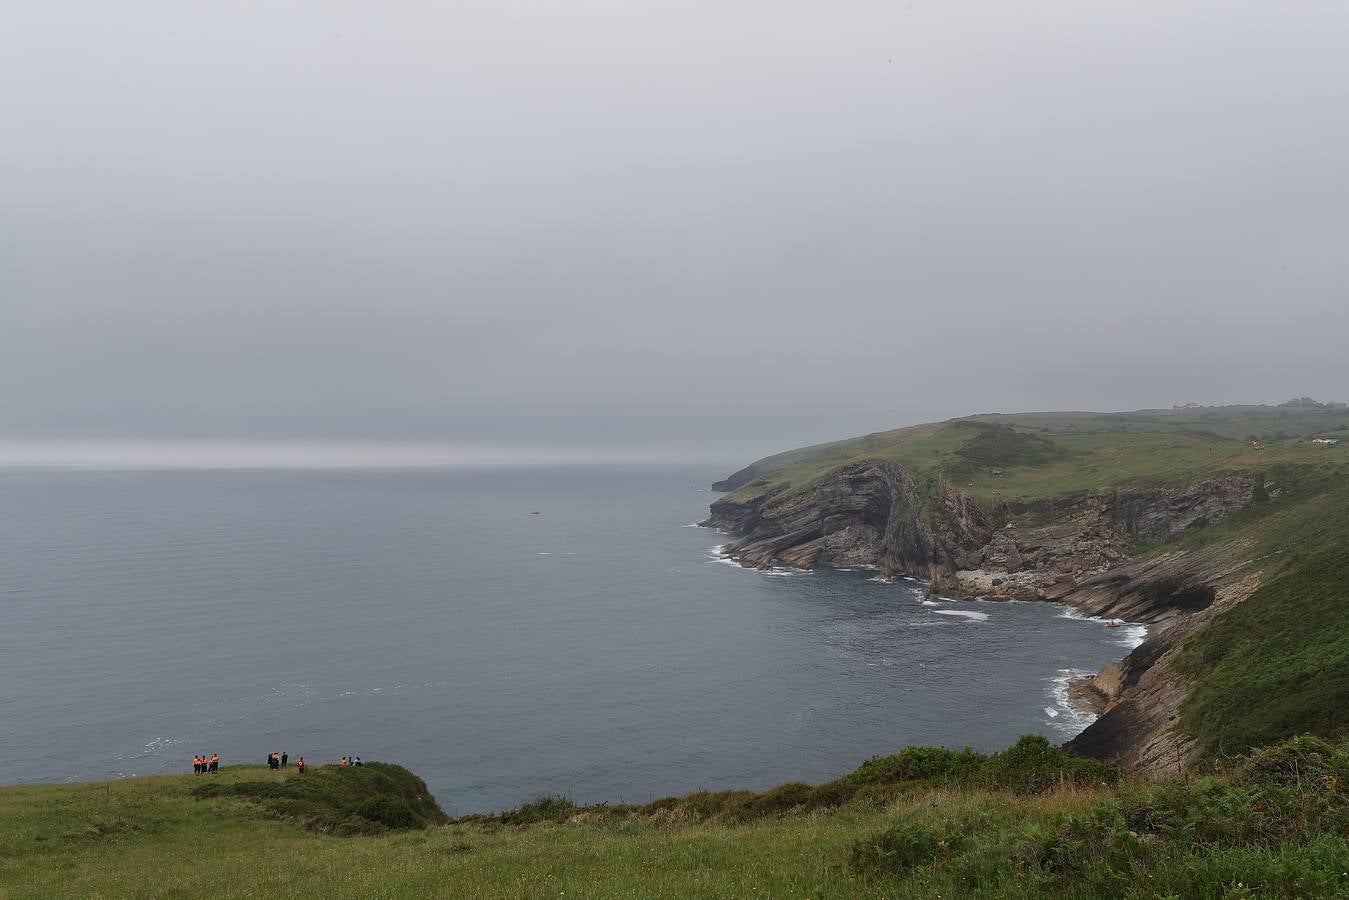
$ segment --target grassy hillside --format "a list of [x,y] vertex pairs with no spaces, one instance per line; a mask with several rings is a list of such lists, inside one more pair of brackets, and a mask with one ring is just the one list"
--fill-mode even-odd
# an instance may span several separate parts
[[1242,533],[1256,536],[1257,565],[1266,573],[1261,586],[1248,600],[1222,615],[1185,645],[1184,668],[1198,684],[1182,710],[1182,723],[1210,754],[1234,753],[1302,731],[1331,736],[1349,732],[1349,468],[1329,456],[1316,465],[1275,468],[1268,473],[1285,487],[1280,501],[1260,503],[1219,526],[1191,538],[1189,543],[1212,542]]
[[[1068,757],[1038,737],[993,756],[918,748],[869,762],[851,776],[823,786],[788,785],[767,793],[702,794],[635,807],[578,809],[556,798],[499,815],[437,825],[435,815],[396,830],[339,834],[308,815],[316,808],[342,816],[353,801],[396,800],[420,782],[393,766],[365,773],[321,768],[303,778],[252,767],[229,767],[213,782],[191,776],[162,776],[101,783],[0,789],[0,897],[424,897],[957,897],[1332,896],[1349,890],[1349,748],[1303,738],[1235,763],[1217,777],[1158,785],[1131,782],[1107,766]],[[276,807],[258,789],[232,790],[246,784],[269,785],[286,798],[304,797],[306,813]]]
[[[1306,439],[1319,435],[1349,437],[1349,410],[1305,410],[1258,406],[1240,406],[1203,409],[1155,410],[1107,414],[1078,412],[991,414],[898,429],[768,457],[753,464],[756,478],[739,490],[748,494],[776,487],[805,488],[836,467],[865,457],[899,461],[922,483],[943,475],[980,499],[1030,499],[1078,491],[1130,487],[1175,485],[1224,473],[1244,473],[1287,463],[1315,463],[1327,457],[1349,460],[1349,439],[1334,448],[1312,444]],[[1250,438],[1262,440],[1264,449],[1253,449]]]

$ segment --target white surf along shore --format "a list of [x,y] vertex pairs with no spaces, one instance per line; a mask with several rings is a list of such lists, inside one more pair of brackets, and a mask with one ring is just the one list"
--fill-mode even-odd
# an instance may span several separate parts
[[[1069,686],[1075,681],[1095,675],[1095,671],[1075,668],[1062,668],[1045,679],[1047,705],[1043,707],[1044,722],[1066,742],[1096,721],[1096,713],[1073,702]],[[1026,601],[969,597],[958,598],[928,594],[917,599],[934,616],[948,617],[911,623],[911,627],[951,624],[976,625],[991,622],[991,613],[979,610],[949,608],[951,605],[978,604],[999,605],[1013,603],[1054,601]],[[1084,616],[1065,604],[1056,603],[1060,608],[1059,617],[1112,630],[1123,657],[1143,643],[1147,635],[1146,624],[1133,622],[1118,622],[1098,616]],[[715,545],[707,551],[708,560],[767,577],[787,577],[813,574],[813,570],[781,565],[763,569],[744,567],[727,553],[728,542]],[[903,573],[890,579],[876,575],[867,581],[900,585],[912,589],[929,585],[926,580]],[[847,572],[862,569],[875,571],[875,566],[837,568],[832,571]]]

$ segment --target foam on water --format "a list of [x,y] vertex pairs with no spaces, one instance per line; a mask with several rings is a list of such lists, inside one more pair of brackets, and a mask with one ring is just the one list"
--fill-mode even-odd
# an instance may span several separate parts
[[1049,694],[1052,706],[1044,708],[1048,716],[1047,722],[1066,740],[1076,736],[1096,720],[1097,715],[1078,709],[1069,700],[1069,685],[1073,680],[1093,675],[1090,670],[1065,668],[1049,679]]
[[954,616],[966,618],[972,621],[987,621],[989,618],[989,614],[975,611],[959,610],[936,610],[934,614],[949,616]]
[[707,555],[710,561],[723,563],[736,568],[742,568],[738,562],[727,555],[725,551],[727,544],[723,543],[714,546],[707,551]]
[[[1129,650],[1136,648],[1143,643],[1147,635],[1147,625],[1140,623],[1126,622],[1114,629],[1115,635],[1115,643]],[[1062,618],[1085,622],[1096,623],[1104,627],[1110,622],[1115,620],[1097,616],[1083,616],[1070,607],[1065,606],[1058,616]]]
[[784,566],[775,566],[762,570],[750,569],[742,566],[739,562],[727,555],[725,548],[729,545],[725,543],[714,546],[707,551],[708,561],[724,563],[733,567],[771,577],[789,577],[813,574],[813,570]]

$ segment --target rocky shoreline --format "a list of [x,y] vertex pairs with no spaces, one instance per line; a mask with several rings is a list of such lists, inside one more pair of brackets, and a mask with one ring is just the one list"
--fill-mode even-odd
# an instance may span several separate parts
[[[1183,768],[1194,754],[1188,738],[1173,728],[1190,686],[1175,664],[1183,641],[1219,613],[1244,600],[1259,586],[1260,573],[1252,570],[1252,542],[1243,540],[1134,559],[1127,552],[1133,542],[1162,543],[1221,519],[1254,501],[1257,481],[1244,475],[1209,479],[1180,488],[1085,492],[1026,502],[998,502],[988,511],[944,480],[922,492],[904,467],[888,460],[863,460],[843,465],[804,491],[751,484],[714,502],[705,524],[737,536],[724,548],[729,557],[748,567],[875,567],[883,577],[907,574],[928,580],[929,590],[992,599],[1047,600],[1063,603],[1084,614],[1148,624],[1148,638],[1123,659],[1069,685],[1070,699],[1099,718],[1065,746],[1078,753],[1119,762],[1137,773],[1161,777]],[[1278,487],[1264,483],[1263,491],[1275,497]]]

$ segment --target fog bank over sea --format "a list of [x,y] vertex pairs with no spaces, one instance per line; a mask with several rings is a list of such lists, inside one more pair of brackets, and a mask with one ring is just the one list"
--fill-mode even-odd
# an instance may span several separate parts
[[592,446],[569,444],[514,444],[442,441],[198,440],[134,440],[36,439],[28,440],[0,440],[0,468],[166,468],[243,469],[406,468],[483,466],[701,463],[731,468],[735,459],[724,452],[709,454],[665,444],[643,444]]

